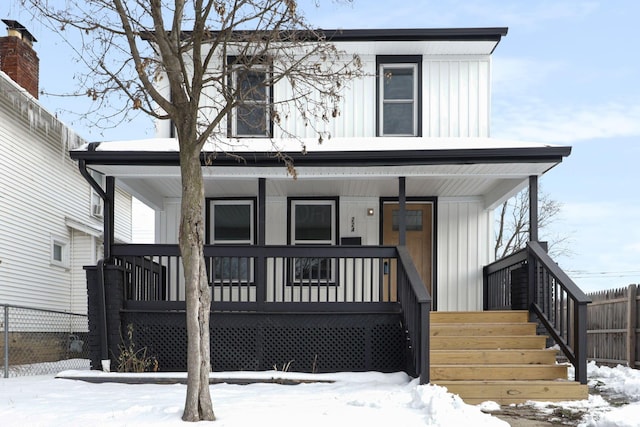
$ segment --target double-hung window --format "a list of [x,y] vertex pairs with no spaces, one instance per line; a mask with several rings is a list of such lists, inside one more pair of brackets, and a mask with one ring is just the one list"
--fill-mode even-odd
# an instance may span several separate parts
[[[208,226],[208,243],[215,245],[250,245],[254,244],[255,226],[255,218],[254,211],[255,201],[251,199],[210,199],[207,206]],[[210,281],[214,283],[222,283],[226,282],[241,283],[253,282],[253,263],[250,257],[215,257],[210,265]]]
[[[290,200],[290,224],[291,244],[296,245],[310,245],[327,246],[336,244],[337,216],[336,199],[304,200]],[[292,278],[294,283],[326,284],[335,282],[335,260],[330,258],[303,257],[294,259],[292,267]]]
[[377,74],[378,80],[377,97],[378,101],[377,132],[378,136],[420,136],[421,130],[421,101],[420,97],[421,89],[421,56],[377,56]]
[[230,121],[229,132],[231,137],[272,137],[271,109],[272,93],[269,83],[270,76],[268,64],[261,61],[254,61],[250,64],[245,64],[241,62],[239,57],[232,57],[228,60],[231,71],[231,80],[230,84],[233,101],[236,105],[230,115]]

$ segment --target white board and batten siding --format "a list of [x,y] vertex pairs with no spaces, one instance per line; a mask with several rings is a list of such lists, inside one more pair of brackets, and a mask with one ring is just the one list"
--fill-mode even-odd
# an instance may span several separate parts
[[[421,136],[428,138],[461,138],[488,137],[490,133],[490,54],[450,52],[443,48],[433,50],[428,43],[418,42],[389,43],[383,42],[338,44],[349,56],[358,52],[363,65],[363,77],[346,83],[337,116],[320,128],[335,138],[376,138],[376,94],[377,76],[376,59],[377,55],[422,55],[421,124]],[[482,267],[488,263],[490,251],[490,212],[485,209],[483,201],[475,198],[438,199],[437,258],[438,310],[482,310]],[[379,194],[368,196],[361,193],[360,197],[340,197],[339,237],[361,237],[364,245],[379,245]],[[266,244],[279,245],[287,244],[287,195],[297,195],[286,193],[267,196],[266,215],[267,219]],[[164,209],[157,216],[159,220],[155,238],[158,243],[176,243],[179,220],[179,200],[166,198]],[[276,139],[288,133],[301,138],[318,138],[313,126],[305,126],[305,121],[299,111],[279,111],[283,129],[274,129]],[[285,78],[273,87],[274,104],[290,98],[293,92]],[[169,129],[166,123],[160,123],[158,137],[169,137]],[[227,123],[221,123],[221,134],[226,135]],[[369,208],[374,208],[374,216],[366,215]],[[323,189],[320,193],[307,196],[326,195]],[[427,198],[435,194],[422,194]]]
[[[422,66],[422,91],[420,95],[422,102],[422,135],[426,137],[488,137],[490,117],[490,61],[488,57],[471,58],[453,57],[432,57],[424,56]],[[320,128],[334,137],[375,137],[376,133],[376,56],[364,56],[363,61],[364,77],[348,83],[339,107],[339,115]],[[303,138],[314,138],[318,136],[311,126],[305,126],[303,119],[298,111],[290,111],[284,116],[283,127],[286,131]],[[291,88],[283,82],[274,88],[274,98],[289,99],[292,95]],[[276,129],[276,137],[282,136],[280,131]]]
[[[91,189],[79,172],[77,164],[69,158],[68,150],[82,143],[81,139],[8,78],[5,74],[0,73],[0,303],[71,312],[86,313],[86,279],[82,266],[95,264],[101,238],[102,221],[91,215]],[[131,238],[131,216],[120,212],[115,216],[120,218],[116,225],[116,235],[125,241]],[[65,245],[65,260],[61,266],[52,261],[52,239]],[[118,190],[116,205],[122,210],[130,209],[130,196]]]
[[491,212],[485,209],[484,202],[481,198],[441,198],[438,202],[437,261],[437,281],[438,285],[437,302],[437,310],[442,311],[481,311],[483,307],[482,268],[490,262],[490,253],[491,223],[492,217]]
[[[428,43],[420,42],[351,42],[336,44],[338,49],[343,50],[345,59],[351,59],[354,52],[359,55],[362,65],[362,77],[346,82],[343,88],[342,98],[337,107],[338,115],[327,122],[318,117],[313,126],[306,124],[301,112],[284,101],[294,98],[293,88],[287,79],[283,79],[273,86],[274,105],[281,119],[280,125],[274,129],[274,138],[292,135],[301,138],[317,138],[320,130],[335,138],[362,137],[376,137],[377,81],[376,57],[381,56],[406,55],[422,55],[422,73],[420,77],[423,91],[418,95],[422,106],[422,137],[489,137],[490,112],[491,62],[490,54],[447,54],[442,48],[434,50]],[[170,137],[170,123],[160,121],[158,125],[158,137]],[[313,100],[305,112],[308,120],[312,120],[313,104],[320,102],[320,94],[311,91]],[[218,99],[218,86],[205,89],[206,95],[203,99]],[[227,121],[222,119],[219,129],[220,135],[227,135]],[[327,113],[332,114],[332,104]]]

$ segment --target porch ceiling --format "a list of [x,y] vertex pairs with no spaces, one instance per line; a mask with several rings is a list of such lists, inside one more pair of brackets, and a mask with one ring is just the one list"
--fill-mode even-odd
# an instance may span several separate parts
[[[257,192],[258,178],[267,179],[267,196],[313,196],[393,197],[398,195],[398,177],[407,177],[406,196],[441,197],[482,197],[487,208],[495,206],[524,186],[530,176],[539,176],[562,161],[570,152],[572,148],[538,143],[480,138],[335,138],[319,146],[316,141],[282,140],[220,141],[206,145],[201,160],[203,166],[212,159],[213,166],[203,167],[206,196],[254,196]],[[154,207],[162,207],[164,198],[179,198],[181,193],[180,174],[178,163],[178,147],[176,139],[154,139],[137,141],[117,141],[90,144],[71,152],[71,158],[85,162],[88,167],[114,177],[133,194]],[[284,165],[274,153],[275,148],[293,160],[297,173],[297,179],[292,179]],[[301,144],[310,149],[301,153]]]
[[[257,192],[258,178],[267,178],[267,196],[309,196],[396,197],[398,193],[398,176],[406,177],[406,196],[463,197],[482,197],[487,208],[495,206],[525,186],[530,175],[538,176],[555,165],[551,163],[530,163],[526,164],[490,164],[411,166],[401,167],[311,168],[297,168],[298,176],[296,180],[288,176],[284,167],[274,168],[240,168],[242,169],[207,167],[203,169],[206,196],[226,197],[231,196],[255,196]],[[135,195],[152,206],[161,206],[163,198],[179,198],[181,194],[181,182],[178,168],[166,166],[140,166],[135,168],[108,165],[95,168],[108,175],[116,176],[119,182]]]

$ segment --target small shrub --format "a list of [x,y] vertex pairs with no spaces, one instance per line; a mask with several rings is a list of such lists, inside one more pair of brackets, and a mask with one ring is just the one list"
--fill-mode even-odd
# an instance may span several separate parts
[[159,367],[157,359],[153,356],[147,356],[147,347],[143,347],[137,350],[133,338],[133,324],[127,324],[127,338],[126,342],[121,336],[122,343],[118,345],[119,350],[119,354],[117,357],[117,372],[131,372],[135,373],[148,372],[157,372]]

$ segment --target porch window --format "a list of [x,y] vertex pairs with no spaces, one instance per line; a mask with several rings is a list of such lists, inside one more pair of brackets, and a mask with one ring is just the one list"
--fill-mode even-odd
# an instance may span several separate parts
[[[207,206],[209,221],[208,243],[215,245],[252,245],[254,241],[255,220],[254,211],[255,200],[231,199],[210,200]],[[217,283],[226,282],[241,282],[245,283],[253,281],[253,262],[251,258],[246,257],[217,257],[207,262],[211,282]]]
[[[296,245],[336,245],[336,200],[291,200],[291,244]],[[293,259],[292,272],[292,280],[297,283],[331,283],[335,281],[335,260],[328,258],[301,258]]]
[[420,136],[420,94],[421,56],[383,56],[377,58],[378,66],[378,136]]
[[249,65],[239,64],[237,59],[230,57],[229,62],[232,66],[230,87],[236,106],[230,115],[230,127],[229,132],[231,137],[272,137],[271,111],[271,87],[268,83],[270,74],[268,66],[264,64],[253,64]]

